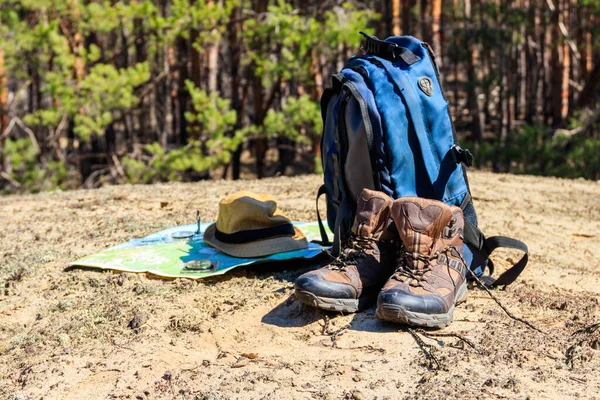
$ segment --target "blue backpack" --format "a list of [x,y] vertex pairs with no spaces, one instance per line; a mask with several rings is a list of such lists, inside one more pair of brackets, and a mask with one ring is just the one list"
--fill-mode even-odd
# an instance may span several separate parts
[[[487,267],[489,274],[488,283],[492,285],[507,285],[513,282],[527,265],[528,247],[518,240],[499,236],[486,238],[479,229],[464,166],[471,166],[473,158],[470,152],[459,146],[439,77],[439,73],[432,50],[426,43],[409,36],[390,37],[384,41],[360,32],[365,36],[364,54],[350,59],[340,73],[333,76],[332,87],[325,90],[320,102],[324,127],[321,146],[324,175],[324,184],[317,195],[317,212],[324,243],[328,243],[318,210],[318,199],[322,194],[326,195],[328,225],[334,233],[333,254],[338,255],[341,241],[345,239],[353,222],[357,198],[363,188],[379,190],[394,198],[413,196],[440,200],[450,205],[460,206],[464,212],[465,222],[463,255],[475,276],[483,276]],[[525,254],[517,263],[495,280],[491,279],[493,264],[488,257],[498,246],[522,250]]]

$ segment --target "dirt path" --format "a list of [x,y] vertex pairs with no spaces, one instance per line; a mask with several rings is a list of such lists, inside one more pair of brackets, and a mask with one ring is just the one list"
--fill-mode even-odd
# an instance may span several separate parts
[[[104,273],[81,270],[65,271],[66,264],[77,257],[174,225],[193,222],[196,208],[208,219],[216,219],[217,203],[222,196],[242,188],[273,193],[279,198],[282,208],[295,220],[314,220],[314,194],[321,178],[314,176],[257,181],[110,187],[91,191],[0,197],[0,399],[82,399],[95,398],[158,399],[267,399],[532,398],[600,398],[600,330],[574,333],[600,321],[600,187],[599,183],[474,172],[470,176],[481,225],[488,235],[505,234],[527,241],[531,251],[530,264],[519,282],[495,294],[515,314],[528,319],[543,330],[542,334],[508,318],[484,291],[470,289],[468,301],[457,309],[454,323],[441,332],[458,332],[476,344],[476,351],[450,337],[424,340],[440,364],[427,359],[412,335],[403,328],[375,320],[373,309],[357,315],[342,316],[309,309],[293,298],[293,280],[310,267],[295,263],[237,270],[221,278],[201,282],[160,280],[142,275]],[[519,254],[499,251],[493,258],[500,270]]]

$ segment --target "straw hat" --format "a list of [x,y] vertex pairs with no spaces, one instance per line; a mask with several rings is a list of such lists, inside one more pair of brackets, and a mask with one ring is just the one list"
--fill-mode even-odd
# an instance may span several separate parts
[[208,226],[204,233],[204,241],[222,252],[235,257],[246,258],[260,257],[277,253],[303,249],[307,248],[308,243],[303,233],[292,225],[290,220],[277,209],[276,199],[268,194],[259,194],[249,191],[239,191],[224,198],[220,201],[217,222]]

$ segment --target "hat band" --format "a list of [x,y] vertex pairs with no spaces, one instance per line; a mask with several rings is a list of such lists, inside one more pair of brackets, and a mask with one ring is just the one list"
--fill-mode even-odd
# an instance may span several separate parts
[[285,224],[272,227],[252,230],[246,230],[228,234],[222,232],[215,228],[215,238],[221,242],[235,244],[240,244],[254,241],[277,236],[295,236],[295,231],[292,224]]

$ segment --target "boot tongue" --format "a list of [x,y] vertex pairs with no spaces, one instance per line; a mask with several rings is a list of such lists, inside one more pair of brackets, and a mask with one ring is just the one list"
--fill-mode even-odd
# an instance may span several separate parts
[[385,194],[367,189],[364,189],[358,199],[357,204],[357,210],[355,220],[352,231],[355,235],[370,238],[378,239],[382,236],[382,232],[387,228],[389,217],[389,212],[391,203],[391,199]]
[[449,206],[439,201],[417,198],[407,198],[406,200],[395,202],[392,209],[392,216],[396,224],[401,239],[405,247],[406,252],[411,255],[407,257],[408,268],[420,270],[424,268],[426,264],[423,258],[429,257],[439,249],[439,240],[445,227],[452,217],[452,212]]

